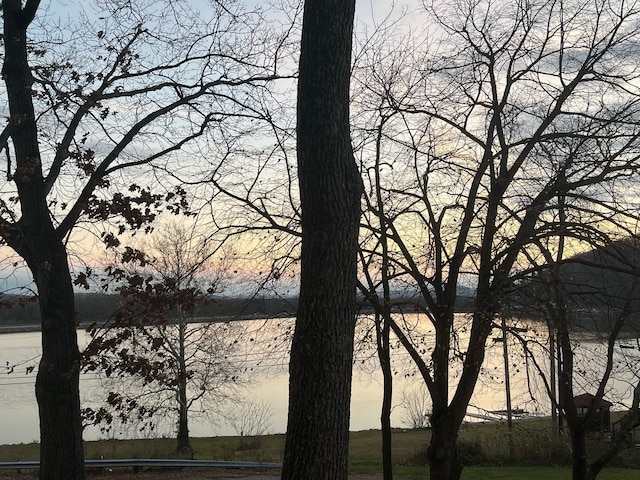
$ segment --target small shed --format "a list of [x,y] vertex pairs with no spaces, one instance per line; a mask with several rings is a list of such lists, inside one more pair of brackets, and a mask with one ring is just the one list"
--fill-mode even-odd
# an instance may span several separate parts
[[[590,422],[586,427],[587,432],[594,432],[609,431],[611,423],[610,416],[610,409],[613,404],[603,398],[596,406],[596,408]],[[578,417],[582,417],[586,416],[588,410],[595,401],[595,396],[587,393],[575,396],[573,400],[577,408]]]

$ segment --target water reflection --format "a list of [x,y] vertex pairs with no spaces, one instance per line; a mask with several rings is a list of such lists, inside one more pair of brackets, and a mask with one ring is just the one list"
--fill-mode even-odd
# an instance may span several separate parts
[[[237,345],[237,360],[243,362],[252,381],[242,395],[272,406],[271,433],[282,433],[286,428],[288,377],[286,370],[288,359],[288,343],[293,325],[293,319],[280,319],[269,321],[242,321],[247,331],[243,342]],[[35,370],[27,375],[27,368],[35,366],[40,354],[40,333],[0,334],[0,443],[20,443],[38,440],[37,408],[34,393]],[[382,386],[374,344],[370,340],[371,319],[364,317],[359,322],[352,393],[351,430],[379,429]],[[544,383],[534,372],[535,368],[531,357],[523,355],[519,341],[508,336],[512,406],[533,414],[548,414],[550,409]],[[485,418],[495,411],[505,409],[504,362],[501,334],[498,330],[490,339],[484,368],[468,411],[470,420]],[[394,375],[394,406],[391,424],[396,427],[407,427],[406,412],[401,403],[403,393],[424,391],[423,382],[408,355],[398,342],[394,342],[392,352]],[[576,360],[585,374],[577,379],[576,392],[590,391],[602,368],[597,360],[603,358],[607,347],[597,342],[583,342],[576,351]],[[623,402],[630,399],[630,386],[636,378],[627,368],[629,349],[619,349],[616,353],[616,380],[610,383],[606,397],[613,402]],[[94,427],[85,430],[85,440],[109,437],[172,436],[174,426],[171,419],[165,419],[154,432],[139,432],[135,424],[104,434]],[[548,370],[547,335],[543,326],[534,322],[524,322],[521,334],[535,352],[539,368]],[[236,435],[233,427],[220,418],[214,421],[209,416],[190,423],[191,436]],[[414,315],[407,317],[407,327],[412,331],[417,345],[423,352],[427,361],[432,347],[432,332],[426,319]],[[98,405],[104,396],[104,390],[97,374],[84,374],[81,379],[81,393],[84,405]],[[466,348],[468,319],[462,315],[457,320],[457,341],[462,352]],[[454,354],[450,363],[453,387],[462,357]],[[84,331],[79,331],[80,344],[85,345],[89,338]],[[5,366],[15,366],[11,374]]]

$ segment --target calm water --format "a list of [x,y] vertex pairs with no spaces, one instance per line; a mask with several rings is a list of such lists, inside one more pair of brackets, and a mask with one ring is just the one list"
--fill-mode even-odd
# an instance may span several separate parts
[[[39,438],[37,412],[34,392],[35,372],[27,374],[27,367],[36,365],[40,355],[40,333],[0,334],[0,444],[34,442]],[[284,332],[291,329],[292,320],[267,321],[242,321],[243,326],[253,333],[245,336],[246,344],[238,344],[238,357],[246,363],[250,359],[253,380],[250,386],[238,393],[243,396],[270,405],[273,414],[269,429],[271,433],[285,432],[286,427],[288,376],[286,372],[287,356],[287,336]],[[351,412],[351,430],[379,429],[382,386],[374,350],[370,343],[358,342],[353,385]],[[494,342],[495,334],[490,341],[486,364],[468,413],[471,421],[489,415],[491,410],[503,410],[506,404],[503,378],[504,362],[502,343]],[[534,370],[531,361],[518,353],[514,342],[509,342],[512,398],[512,407],[526,410],[531,414],[548,414],[549,408],[539,377],[525,373]],[[406,419],[407,410],[402,404],[402,395],[422,392],[421,380],[401,347],[396,344],[393,349],[394,381],[394,406],[391,423],[396,427],[408,427]],[[202,418],[190,422],[191,436],[236,435],[234,428],[223,420],[211,421]],[[582,386],[588,392],[594,376],[598,374],[597,359],[602,358],[604,347],[595,343],[582,346],[578,355],[589,368]],[[84,405],[97,405],[105,392],[96,374],[81,377],[81,392]],[[612,401],[630,399],[631,374],[626,373],[613,383],[607,398]],[[124,430],[105,435],[95,428],[87,428],[84,439],[91,440],[108,437],[141,436],[138,432],[131,433]],[[429,325],[415,317],[413,321],[417,332],[422,335],[424,349],[428,351],[431,340]],[[172,424],[160,425],[155,435],[172,435]],[[365,318],[359,325],[360,338],[366,338],[369,326]],[[464,347],[464,319],[461,319],[461,343]],[[87,341],[86,332],[79,331],[80,344]],[[455,383],[456,365],[452,360],[452,383]],[[10,374],[7,365],[16,365]],[[623,353],[628,356],[628,348]]]

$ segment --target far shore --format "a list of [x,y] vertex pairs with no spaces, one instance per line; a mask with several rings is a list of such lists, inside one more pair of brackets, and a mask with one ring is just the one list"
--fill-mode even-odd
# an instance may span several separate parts
[[6,326],[0,325],[0,334],[20,333],[41,331],[41,324],[33,324],[31,325],[16,325]]
[[[221,323],[243,321],[266,320],[288,318],[292,318],[296,314],[269,315],[259,314],[255,314],[240,318],[236,316],[214,317],[195,317],[188,322],[191,323]],[[0,325],[0,334],[23,333],[37,332],[41,331],[41,324]],[[92,323],[84,322],[77,326],[77,329],[86,329],[92,326]]]

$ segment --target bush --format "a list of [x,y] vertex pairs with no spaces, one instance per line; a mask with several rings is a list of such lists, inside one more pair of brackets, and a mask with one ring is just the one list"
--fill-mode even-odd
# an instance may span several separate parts
[[424,466],[428,465],[428,444],[424,444],[417,448],[415,452],[408,458],[406,463],[411,466]]
[[[458,461],[464,466],[469,466],[482,464],[487,462],[487,456],[479,442],[474,440],[473,442],[461,440],[457,444],[458,450]],[[425,466],[429,464],[428,455],[428,444],[422,444],[407,461],[407,465],[418,466]]]
[[640,449],[636,447],[631,447],[622,451],[614,458],[608,466],[621,468],[640,469]]
[[458,461],[464,466],[470,466],[484,464],[487,460],[487,456],[478,440],[472,442],[466,441],[458,441]]

